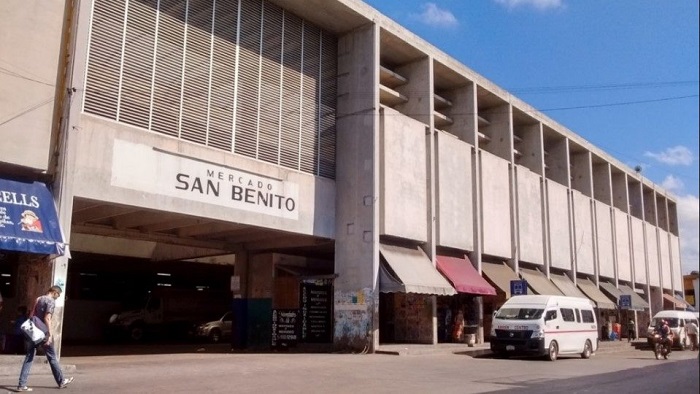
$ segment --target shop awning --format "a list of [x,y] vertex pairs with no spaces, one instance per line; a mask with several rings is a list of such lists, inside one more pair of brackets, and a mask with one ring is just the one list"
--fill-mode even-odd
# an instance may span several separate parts
[[633,289],[627,285],[621,284],[619,287],[622,293],[626,295],[629,295],[631,299],[632,305],[631,309],[636,310],[641,310],[649,308],[649,304]]
[[496,291],[476,270],[467,256],[460,258],[439,255],[436,257],[437,269],[451,282],[453,286],[458,292],[479,295],[496,295]]
[[437,271],[428,257],[419,247],[411,248],[382,244],[379,251],[386,261],[387,265],[380,264],[380,292],[398,292],[443,295],[453,295],[457,292],[442,275]]
[[564,295],[561,291],[549,281],[545,275],[539,271],[534,269],[529,269],[521,268],[520,273],[523,279],[527,281],[529,286],[538,294],[543,295]]
[[611,300],[617,305],[619,305],[619,296],[623,294],[616,286],[609,282],[601,281],[600,280],[600,285],[601,289],[605,291],[607,294],[610,300]]
[[507,298],[511,298],[510,289],[510,282],[513,280],[521,280],[512,269],[506,263],[490,263],[482,262],[482,272],[501,290],[505,293]]
[[585,294],[580,291],[576,286],[566,275],[562,274],[558,274],[550,273],[550,279],[564,295],[572,297],[588,298]]
[[696,310],[694,306],[687,301],[685,299],[683,296],[677,293],[673,295],[675,296],[675,298],[684,304],[684,309],[691,311],[695,311]]
[[577,284],[580,290],[596,303],[596,306],[600,309],[616,309],[616,303],[612,302],[595,284],[588,279],[582,279],[577,279]]
[[66,246],[59,223],[53,196],[44,183],[38,182],[22,182],[4,179],[0,178],[0,249],[40,254],[64,255]]
[[686,309],[686,304],[677,299],[675,297],[665,293],[663,293],[663,298],[668,301],[676,308]]

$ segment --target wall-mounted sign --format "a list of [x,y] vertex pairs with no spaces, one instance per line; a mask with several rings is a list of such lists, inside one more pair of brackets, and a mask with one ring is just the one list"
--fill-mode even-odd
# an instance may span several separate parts
[[512,296],[517,295],[527,295],[527,291],[528,285],[526,280],[511,280],[510,283],[510,291]]
[[159,150],[150,146],[115,139],[113,149],[111,185],[158,195],[163,195],[289,219],[297,220],[299,215],[299,186],[295,183],[287,181],[184,156],[176,153]]

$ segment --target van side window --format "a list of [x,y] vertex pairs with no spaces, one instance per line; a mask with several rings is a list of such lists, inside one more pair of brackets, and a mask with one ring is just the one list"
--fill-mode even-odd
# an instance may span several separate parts
[[574,313],[573,309],[567,308],[560,308],[560,310],[562,315],[562,319],[566,322],[574,322],[575,320]]
[[593,312],[590,310],[582,310],[581,313],[582,315],[582,319],[584,323],[594,323],[594,321]]
[[557,311],[555,310],[550,310],[546,312],[545,318],[545,322],[551,320],[553,320],[557,318]]
[[579,309],[575,309],[576,317],[576,322],[581,322],[581,318]]

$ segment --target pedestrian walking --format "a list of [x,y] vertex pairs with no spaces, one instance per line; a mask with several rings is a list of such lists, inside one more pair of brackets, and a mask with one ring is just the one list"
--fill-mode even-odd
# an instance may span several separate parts
[[691,320],[690,323],[686,324],[686,332],[687,336],[691,343],[691,350],[696,351],[698,350],[698,327],[696,323],[694,323],[696,322]]
[[627,326],[628,334],[628,343],[632,341],[637,339],[636,336],[636,325],[633,319],[630,319]]
[[41,346],[49,363],[54,378],[59,388],[64,388],[73,381],[73,377],[64,378],[53,344],[53,337],[51,334],[51,322],[55,307],[55,301],[60,295],[62,291],[61,287],[57,286],[52,286],[45,295],[38,297],[30,314],[30,318],[34,315],[44,322],[49,331],[47,332],[45,341],[37,345],[27,339],[27,351],[22,366],[19,378],[18,386],[16,391],[21,392],[33,391],[27,385],[28,378],[36,352],[36,348]]

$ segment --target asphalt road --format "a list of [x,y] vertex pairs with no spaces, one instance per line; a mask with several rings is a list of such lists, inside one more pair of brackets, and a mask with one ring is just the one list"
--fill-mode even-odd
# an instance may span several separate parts
[[[486,392],[509,393],[672,393],[698,393],[698,352],[674,352],[669,360],[655,360],[651,351],[631,349],[623,352],[597,355],[588,360],[577,358],[562,359],[552,362],[536,359],[495,359],[446,354],[407,356],[335,354],[244,354],[213,352],[204,347],[195,353],[105,356],[78,356],[62,357],[62,363],[76,365],[75,381],[67,390],[73,393],[256,393],[481,393]],[[29,385],[38,393],[54,392],[55,386],[50,375],[43,374],[30,377]],[[16,384],[16,376],[0,377],[0,389],[12,390]]]

